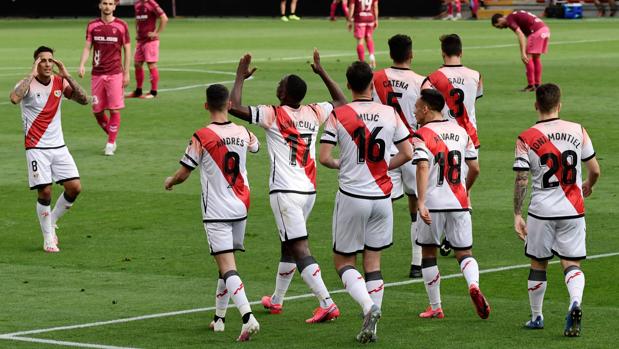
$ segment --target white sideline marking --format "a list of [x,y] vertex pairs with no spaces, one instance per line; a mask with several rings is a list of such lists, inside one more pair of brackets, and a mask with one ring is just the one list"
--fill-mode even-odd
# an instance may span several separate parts
[[[109,325],[158,318],[202,312],[214,310],[216,307],[206,307],[154,314],[104,321],[73,325],[55,327],[17,332],[0,335],[0,339],[10,339],[14,337],[65,330],[79,329]],[[530,263],[480,270],[480,274],[493,273],[509,270],[526,268],[530,267]],[[422,283],[423,279],[415,279],[396,282],[385,283],[384,287],[393,287],[417,283]],[[597,259],[609,257],[618,256],[619,252],[600,254],[586,257],[588,259]],[[305,294],[283,298],[286,300],[294,300],[315,297],[312,293]],[[449,279],[461,277],[462,273],[458,273],[442,276],[441,279]],[[331,294],[345,293],[346,289],[331,290]],[[254,301],[249,304],[254,305],[261,304],[261,301]],[[559,260],[549,262],[549,264],[556,264],[560,262]],[[231,303],[228,307],[235,307]]]
[[[216,84],[225,84],[234,83],[235,80],[226,80],[228,81],[223,81],[208,83],[199,84],[183,86],[179,87],[163,89],[160,89],[157,91],[162,92],[170,92],[184,90],[201,87],[207,87]],[[252,80],[254,76],[252,76],[245,80]],[[233,74],[231,75],[235,75],[237,74]]]
[[0,336],[0,340],[1,339],[26,342],[48,344],[76,347],[88,348],[107,349],[138,349],[133,347],[122,347],[106,345],[76,342],[62,341],[44,339],[24,337],[10,336]]

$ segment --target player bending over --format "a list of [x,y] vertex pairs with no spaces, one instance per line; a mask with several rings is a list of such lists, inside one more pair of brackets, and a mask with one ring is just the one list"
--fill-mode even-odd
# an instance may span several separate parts
[[[559,119],[561,92],[556,84],[544,84],[537,88],[535,107],[538,113],[538,120],[536,124],[519,135],[517,141],[513,168],[516,173],[514,193],[514,225],[518,237],[525,242],[525,255],[531,258],[531,267],[528,280],[528,292],[531,310],[531,318],[524,326],[530,329],[542,329],[544,325],[542,307],[547,284],[546,272],[548,261],[555,255],[559,257],[565,275],[564,279],[569,295],[569,302],[564,334],[569,337],[580,336],[582,312],[581,307],[585,278],[580,263],[586,256],[585,238],[586,234],[584,198],[590,196],[600,175],[600,170],[591,141],[585,129],[579,124]],[[522,208],[527,189],[529,172],[532,178],[532,193],[526,223],[522,216]],[[582,183],[581,162],[586,163],[588,178]]]
[[[479,173],[479,169],[476,152],[471,139],[465,130],[456,124],[443,119],[441,112],[445,103],[441,94],[435,90],[427,89],[421,91],[421,96],[416,103],[415,117],[421,126],[416,132],[414,138],[415,149],[413,162],[417,164],[417,183],[419,215],[423,222],[417,225],[417,244],[422,245],[422,273],[430,305],[425,312],[418,314],[422,318],[444,318],[440,295],[440,275],[437,263],[437,249],[440,245],[440,238],[443,232],[450,243],[468,285],[470,296],[480,317],[485,320],[490,315],[490,307],[479,287],[479,271],[478,264],[472,254],[472,225],[468,192],[473,185]],[[466,178],[462,178],[464,161],[468,167]]]
[[364,44],[365,41],[369,55],[369,63],[372,68],[376,67],[375,51],[373,37],[373,32],[378,26],[378,4],[379,0],[351,0],[349,4],[349,17],[347,18],[349,31],[354,28],[354,36],[357,41],[357,52],[359,61],[364,61],[365,57]]
[[337,318],[340,312],[330,295],[322,279],[320,267],[310,252],[306,223],[314,204],[316,196],[316,177],[315,144],[319,129],[335,106],[343,105],[346,101],[342,91],[321,66],[319,54],[315,49],[312,70],[322,78],[334,101],[301,105],[307,90],[306,83],[296,75],[286,75],[280,80],[276,93],[281,105],[242,106],[242,90],[244,80],[251,76],[256,69],[250,69],[251,57],[248,53],[240,61],[232,94],[232,114],[246,121],[260,125],[266,132],[269,156],[271,163],[269,187],[270,203],[279,233],[281,244],[281,256],[276,277],[275,290],[272,296],[263,296],[262,305],[273,314],[281,313],[285,295],[296,269],[317,298],[319,303],[312,316],[305,321],[311,323],[323,322]]
[[226,308],[231,297],[241,315],[243,323],[238,341],[247,341],[251,336],[259,331],[259,324],[252,313],[243,284],[237,271],[234,254],[235,251],[244,251],[244,238],[247,215],[250,202],[250,192],[246,168],[246,151],[256,153],[259,149],[258,140],[250,131],[229,121],[227,115],[231,105],[227,88],[222,85],[216,84],[208,87],[206,91],[207,100],[205,106],[211,115],[211,124],[196,131],[191,138],[183,156],[180,161],[181,166],[174,175],[165,179],[165,190],[172,190],[173,186],[184,182],[195,168],[199,168],[202,188],[201,202],[204,226],[210,250],[218,266],[219,274],[216,295],[216,314],[210,327],[216,331],[224,331]]
[[[381,308],[384,291],[384,283],[381,271],[381,251],[393,244],[393,218],[391,198],[392,184],[388,172],[411,160],[412,149],[408,140],[411,134],[393,108],[372,101],[372,69],[367,63],[358,61],[349,66],[346,73],[349,88],[352,92],[353,102],[336,108],[330,115],[321,138],[319,161],[326,167],[339,170],[339,190],[336,195],[333,217],[333,246],[335,267],[348,293],[361,305],[364,316],[362,328],[356,338],[359,342],[364,343],[377,340],[376,327],[381,315]],[[357,253],[362,253],[365,280],[355,267]],[[332,151],[339,144],[340,159],[333,158]],[[389,151],[395,143],[398,151],[392,158]]]
[[[79,173],[73,158],[65,145],[61,123],[61,111],[62,95],[83,105],[88,104],[89,99],[84,90],[70,75],[62,62],[53,57],[54,52],[50,47],[41,46],[34,51],[34,62],[31,73],[18,83],[10,95],[10,99],[13,104],[20,103],[25,134],[25,145],[30,189],[37,189],[38,195],[36,209],[44,240],[43,249],[47,252],[59,252],[56,230],[56,223],[72,206],[81,190]],[[64,192],[59,196],[53,209],[50,210],[53,181],[64,186]],[[55,64],[59,73],[52,71]]]

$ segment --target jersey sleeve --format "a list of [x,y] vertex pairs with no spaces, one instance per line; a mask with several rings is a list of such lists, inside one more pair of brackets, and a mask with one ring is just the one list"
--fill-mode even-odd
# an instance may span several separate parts
[[91,25],[89,24],[86,29],[86,41],[88,42],[92,42],[92,34]]
[[337,145],[337,120],[333,111],[329,116],[326,122],[323,133],[321,137],[320,143],[326,143],[330,144]]
[[413,150],[414,148],[413,157],[412,161],[414,165],[421,161],[429,161],[430,157],[430,151],[427,147],[421,135],[415,134],[413,137]]
[[471,138],[469,136],[465,152],[465,160],[477,160],[478,156],[477,150]]
[[160,16],[165,15],[165,13],[161,7],[160,7],[158,3],[154,2],[152,2],[154,6],[153,7],[153,12],[155,12],[158,17],[162,17]]
[[130,39],[130,35],[128,26],[126,23],[122,23],[124,24],[123,26],[124,30],[123,37],[123,43],[121,44],[125,45],[131,42]]
[[322,102],[320,103],[316,103],[312,105],[310,105],[313,109],[317,111],[319,123],[320,125],[324,124],[333,110],[334,109],[333,105],[329,102]]
[[411,135],[408,129],[404,124],[403,122],[397,114],[395,110],[396,109],[393,109],[394,115],[394,117],[396,121],[396,126],[395,131],[393,137],[393,143],[396,145],[410,138],[412,136]]
[[513,171],[528,171],[530,168],[529,147],[524,141],[521,137],[518,137],[516,144],[515,155],[515,159],[513,167]]
[[267,105],[260,105],[256,106],[251,106],[250,109],[250,123],[257,124],[263,128],[268,129],[272,126],[275,121],[276,117],[275,107]]
[[203,152],[204,150],[198,137],[194,134],[190,140],[185,152],[180,161],[180,164],[190,170],[193,170],[200,165],[199,164],[202,158]]
[[596,156],[595,152],[591,141],[586,130],[584,128],[582,129],[583,133],[583,142],[581,154],[582,158],[582,161],[585,162],[590,160]]
[[249,135],[249,139],[248,150],[252,153],[256,153],[259,151],[260,145],[260,144],[257,138],[251,131],[247,130]]

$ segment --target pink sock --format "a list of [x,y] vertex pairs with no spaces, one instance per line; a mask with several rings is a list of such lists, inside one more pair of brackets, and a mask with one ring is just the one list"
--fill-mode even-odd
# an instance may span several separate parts
[[335,18],[335,13],[337,6],[337,2],[333,1],[331,4],[330,9],[330,18]]
[[459,0],[455,0],[457,13],[461,13],[461,1]]
[[534,81],[534,66],[533,59],[529,59],[529,61],[527,65],[526,66],[526,74],[528,85],[533,86],[535,82]]
[[119,129],[121,117],[120,119],[120,112],[118,111],[110,111],[110,116],[108,128],[108,143],[115,143]]
[[541,83],[542,72],[543,68],[541,60],[541,56],[537,55],[536,55],[532,57],[532,58],[534,66],[534,77],[535,85],[540,85]]
[[150,73],[151,89],[153,91],[157,91],[158,89],[159,75],[158,68],[156,67],[149,69]]
[[472,14],[475,15],[477,14],[477,11],[479,7],[478,2],[478,0],[470,0],[470,6]]
[[365,39],[369,54],[372,55],[375,53],[375,49],[373,39],[371,36],[369,36]]
[[344,12],[344,14],[347,18],[349,15],[347,3],[346,1],[342,1],[341,3],[343,12]]
[[364,48],[363,44],[358,44],[356,49],[357,51],[359,61],[364,61]]
[[450,2],[449,3],[447,6],[447,11],[448,15],[453,15],[453,4],[454,3]]
[[139,89],[141,89],[143,85],[144,79],[145,77],[144,70],[140,65],[140,67],[135,69],[136,83],[136,87]]
[[99,125],[107,135],[108,132],[108,126],[109,122],[108,118],[105,113],[105,111],[100,111],[102,112],[96,113],[94,114]]

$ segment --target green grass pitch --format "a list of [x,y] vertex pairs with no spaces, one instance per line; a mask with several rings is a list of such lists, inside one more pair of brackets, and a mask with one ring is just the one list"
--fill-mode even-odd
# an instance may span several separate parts
[[[206,328],[214,312],[207,311],[106,325],[25,334],[30,340],[59,341],[40,343],[1,339],[3,334],[213,306],[217,272],[207,246],[199,209],[199,182],[197,174],[171,192],[164,192],[163,179],[174,171],[193,131],[209,122],[203,107],[205,84],[224,81],[230,88],[237,61],[244,52],[252,52],[258,70],[254,79],[245,83],[244,104],[277,103],[274,90],[283,74],[297,73],[309,82],[306,102],[327,100],[329,94],[308,64],[313,46],[320,49],[326,69],[344,87],[344,70],[356,58],[354,40],[342,21],[310,20],[284,24],[277,20],[220,19],[172,19],[162,36],[160,96],[154,100],[126,100],[116,156],[103,157],[104,137],[89,109],[66,100],[63,105],[63,134],[82,176],[83,192],[73,209],[60,222],[61,254],[45,254],[35,210],[35,193],[28,188],[19,108],[8,103],[9,90],[30,70],[33,50],[43,44],[53,47],[75,76],[88,19],[67,20],[0,20],[0,212],[0,348],[56,348],[62,341],[106,346],[148,348],[233,347],[240,328],[239,314],[233,307],[228,311],[226,332],[217,335]],[[615,346],[619,312],[618,255],[584,261],[587,283],[583,304],[583,337],[567,340],[562,334],[568,299],[559,265],[551,265],[544,309],[546,329],[529,333],[521,327],[530,314],[526,289],[527,267],[482,274],[480,283],[494,310],[487,322],[476,316],[462,277],[444,279],[441,286],[446,319],[433,322],[416,318],[428,302],[422,283],[387,287],[376,347],[511,348],[530,346],[542,348],[606,348]],[[383,20],[375,34],[379,68],[389,66],[386,39],[396,32],[413,36],[415,53],[413,70],[426,75],[441,65],[439,34],[459,32],[464,42],[464,64],[482,72],[486,95],[477,103],[481,153],[481,175],[472,193],[475,251],[481,270],[529,263],[512,228],[513,152],[516,135],[536,121],[533,94],[516,92],[526,84],[513,32],[493,29],[488,21],[443,22],[420,20]],[[619,135],[617,120],[617,63],[619,59],[619,28],[616,21],[589,20],[581,21],[549,21],[552,37],[549,53],[543,57],[545,81],[559,83],[563,90],[562,117],[582,123],[590,132],[602,169],[602,177],[592,197],[586,200],[589,256],[619,252],[617,206]],[[269,316],[256,304],[253,308],[262,330],[248,345],[254,348],[357,347],[354,337],[361,323],[359,306],[345,293],[337,293],[333,296],[343,314],[336,322],[309,326],[303,321],[317,304],[313,297],[287,301],[283,315]],[[268,161],[265,147],[258,155],[247,158],[252,200],[246,235],[246,253],[237,254],[238,268],[251,302],[272,291],[280,248],[268,200]],[[321,265],[326,285],[333,290],[343,288],[331,261],[331,216],[338,174],[318,165],[318,197],[309,222],[311,250]],[[404,200],[395,203],[394,246],[383,253],[383,273],[386,282],[406,281],[410,262],[409,219]],[[453,257],[439,258],[442,276],[460,273]],[[310,292],[297,274],[287,296],[301,295]],[[250,126],[264,144],[264,131]],[[89,90],[89,77],[79,80]],[[54,185],[54,201],[61,188]]]

